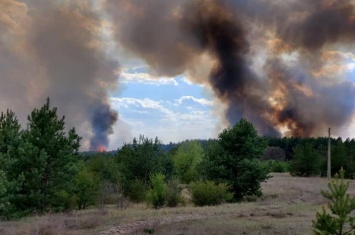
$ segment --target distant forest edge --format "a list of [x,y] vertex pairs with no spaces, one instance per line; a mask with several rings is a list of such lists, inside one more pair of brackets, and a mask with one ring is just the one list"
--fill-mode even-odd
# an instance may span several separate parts
[[[284,152],[285,156],[285,160],[289,160],[292,158],[293,148],[300,144],[311,143],[315,148],[319,149],[325,147],[327,147],[328,143],[328,137],[308,137],[310,138],[304,137],[269,137],[265,136],[260,138],[265,139],[268,143],[268,147],[276,147],[281,148]],[[195,141],[201,144],[202,147],[205,148],[212,142],[217,141],[217,139],[188,139],[183,141],[177,142],[170,142],[167,144],[161,143],[160,146],[161,150],[168,152],[178,147],[178,146],[187,142]],[[348,146],[354,144],[355,140],[354,138],[348,138],[344,140],[340,137],[338,138],[331,138],[331,146],[339,142],[342,142]],[[81,151],[80,153],[84,156],[90,155],[94,155],[100,151]],[[116,150],[105,151],[108,155],[117,153],[120,148]],[[127,143],[128,145],[131,143]]]
[[[260,156],[260,160],[283,161],[291,164],[291,168],[287,167],[287,171],[291,171],[292,174],[300,176],[304,176],[321,175],[322,177],[326,176],[326,172],[328,145],[328,137],[270,137],[264,136],[259,138],[267,142],[267,146],[264,151]],[[355,138],[348,138],[344,140],[340,137],[337,138],[330,138],[331,146],[331,152],[332,164],[331,171],[333,175],[343,167],[346,173],[345,176],[348,178],[355,178]],[[173,152],[180,146],[190,142],[198,142],[205,151],[211,144],[216,143],[219,139],[193,139],[191,140],[185,140],[177,143],[171,142],[167,144],[159,143],[159,148],[166,153]],[[95,156],[99,153],[96,151],[85,151],[80,153],[85,158],[91,156]],[[106,155],[116,155],[120,148],[119,149],[100,153]],[[300,167],[303,163],[309,167]],[[125,143],[129,146],[132,143]]]

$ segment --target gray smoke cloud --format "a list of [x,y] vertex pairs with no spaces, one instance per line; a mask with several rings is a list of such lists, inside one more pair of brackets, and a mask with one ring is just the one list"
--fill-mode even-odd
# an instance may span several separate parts
[[[144,60],[155,75],[172,76],[187,73],[192,81],[210,87],[215,95],[226,107],[222,116],[230,125],[243,118],[251,120],[262,134],[277,136],[282,134],[305,136],[321,135],[328,127],[340,127],[350,122],[354,114],[355,91],[354,82],[344,77],[344,64],[349,57],[354,58],[355,17],[353,0],[319,0],[315,1],[301,0],[168,0],[126,0],[86,1],[0,0],[0,111],[10,107],[15,111],[22,123],[26,122],[25,117],[34,107],[42,104],[48,96],[66,118],[68,126],[75,126],[86,141],[84,148],[93,150],[108,146],[108,137],[113,131],[112,127],[116,121],[122,123],[109,104],[108,91],[116,87],[118,63],[112,56],[115,51],[108,52],[108,45],[115,45],[129,55]],[[112,32],[112,38],[103,35]],[[114,133],[119,136],[128,133]]]
[[[350,122],[354,113],[355,91],[354,82],[336,76],[345,68],[328,64],[332,62],[338,63],[344,55],[353,45],[355,30],[354,1],[348,0],[335,1],[325,0],[312,1],[244,0],[224,0],[165,1],[161,0],[147,1],[134,0],[130,1],[107,1],[106,8],[113,22],[116,41],[128,51],[147,62],[153,71],[159,75],[173,76],[188,71],[193,71],[199,58],[207,54],[215,64],[210,68],[209,75],[197,81],[211,87],[216,97],[226,105],[225,117],[231,125],[243,117],[253,121],[257,128],[262,134],[279,136],[282,128],[285,135],[313,136],[324,133],[328,126],[339,127]],[[335,61],[331,54],[337,54],[339,58]]]
[[27,117],[22,112],[29,113],[35,105],[39,105],[45,102],[45,97],[50,97],[53,105],[58,107],[60,114],[66,116],[66,123],[68,127],[75,126],[80,135],[85,138],[84,149],[97,150],[98,146],[108,147],[108,135],[112,133],[112,126],[116,121],[118,117],[117,113],[110,108],[107,90],[116,86],[117,77],[116,71],[118,67],[117,61],[108,57],[105,53],[105,43],[101,37],[102,23],[99,15],[92,5],[81,3],[77,1],[28,1],[0,0],[1,15],[0,20],[0,29],[1,33],[0,42],[0,101],[0,109],[9,108],[13,109],[19,117]]

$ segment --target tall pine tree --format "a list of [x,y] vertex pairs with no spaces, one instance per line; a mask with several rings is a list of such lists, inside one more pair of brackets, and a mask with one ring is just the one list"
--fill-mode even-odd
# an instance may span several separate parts
[[29,212],[41,212],[49,210],[60,210],[65,202],[61,201],[63,193],[68,193],[70,180],[74,177],[79,170],[79,157],[78,153],[81,138],[76,133],[75,128],[70,129],[68,133],[65,132],[65,117],[58,118],[57,113],[57,108],[51,108],[49,97],[46,103],[39,109],[34,109],[28,117],[29,124],[28,129],[24,131],[22,138],[23,142],[18,154],[17,175],[22,174],[25,179],[17,196],[16,202],[19,210],[29,210]]
[[23,178],[21,174],[17,174],[16,171],[18,161],[17,157],[18,149],[22,142],[21,139],[21,127],[16,116],[14,112],[8,109],[6,112],[7,113],[1,112],[0,117],[0,218],[6,219],[15,216],[16,212],[14,201],[15,195],[19,189],[21,182],[23,182]]

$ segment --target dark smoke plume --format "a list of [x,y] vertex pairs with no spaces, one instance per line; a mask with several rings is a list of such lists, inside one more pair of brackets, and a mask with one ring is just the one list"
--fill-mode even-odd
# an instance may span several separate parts
[[201,1],[195,3],[189,4],[187,8],[192,10],[186,12],[186,16],[183,23],[187,25],[190,34],[194,34],[203,50],[207,50],[218,60],[210,74],[209,82],[218,98],[227,103],[227,109],[226,113],[228,121],[232,123],[244,117],[254,122],[257,126],[259,130],[268,135],[279,135],[278,131],[274,128],[272,124],[266,119],[264,115],[271,111],[269,105],[262,99],[267,91],[263,87],[262,83],[250,68],[247,59],[250,45],[245,37],[246,33],[236,16],[229,12],[221,3],[205,1]]
[[279,135],[281,130],[287,135],[309,136],[322,134],[328,126],[339,127],[350,122],[354,112],[355,92],[354,83],[344,78],[337,78],[337,72],[341,72],[342,68],[338,66],[329,67],[329,63],[340,63],[342,59],[330,61],[328,57],[335,51],[342,58],[346,47],[353,48],[355,29],[354,0],[321,0],[313,1],[301,0],[271,1],[257,0],[214,0],[170,1],[156,0],[150,1],[122,0],[120,1],[107,1],[106,8],[113,22],[117,42],[127,50],[136,56],[144,59],[156,74],[174,76],[184,72],[194,71],[200,58],[207,54],[214,65],[210,69],[208,78],[195,80],[210,86],[218,99],[226,105],[225,117],[231,125],[244,117],[254,122],[260,132],[269,135]]
[[96,111],[93,118],[92,122],[92,126],[94,131],[94,135],[91,139],[90,144],[90,148],[94,150],[98,150],[100,146],[108,146],[108,141],[107,137],[108,135],[113,133],[112,126],[117,120],[118,119],[117,112],[114,112],[111,110],[109,105],[101,105],[95,109]]
[[68,2],[60,1],[30,1],[0,0],[1,14],[5,16],[0,18],[0,29],[1,33],[0,44],[0,56],[0,75],[1,89],[0,100],[6,100],[0,105],[0,109],[11,108],[21,117],[24,109],[27,113],[35,106],[40,105],[45,101],[45,97],[50,97],[53,105],[58,107],[61,115],[65,115],[68,128],[74,125],[86,142],[82,148],[95,150],[98,145],[108,146],[108,134],[112,133],[112,126],[117,119],[117,113],[113,112],[108,103],[107,89],[116,85],[117,76],[114,71],[118,68],[117,62],[105,55],[105,44],[101,36],[102,25],[100,17],[90,4],[77,1]]

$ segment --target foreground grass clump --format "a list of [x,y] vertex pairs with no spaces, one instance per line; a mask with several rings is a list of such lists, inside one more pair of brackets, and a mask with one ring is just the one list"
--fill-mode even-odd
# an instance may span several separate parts
[[233,194],[228,192],[229,188],[226,184],[222,183],[216,184],[216,183],[212,181],[208,181],[204,182],[203,181],[199,181],[191,184],[192,202],[197,206],[204,206],[208,205],[208,206],[221,204],[223,202],[232,200],[233,196]]
[[317,212],[316,217],[316,221],[313,221],[313,225],[315,234],[320,235],[324,234],[331,235],[340,235],[353,234],[355,227],[355,217],[351,216],[351,212],[355,209],[355,196],[350,197],[347,191],[349,187],[349,181],[344,181],[344,170],[341,170],[339,174],[335,176],[335,180],[334,180],[328,184],[329,191],[321,191],[321,193],[326,199],[330,200],[328,207],[331,213],[323,207],[322,209],[322,213]]

